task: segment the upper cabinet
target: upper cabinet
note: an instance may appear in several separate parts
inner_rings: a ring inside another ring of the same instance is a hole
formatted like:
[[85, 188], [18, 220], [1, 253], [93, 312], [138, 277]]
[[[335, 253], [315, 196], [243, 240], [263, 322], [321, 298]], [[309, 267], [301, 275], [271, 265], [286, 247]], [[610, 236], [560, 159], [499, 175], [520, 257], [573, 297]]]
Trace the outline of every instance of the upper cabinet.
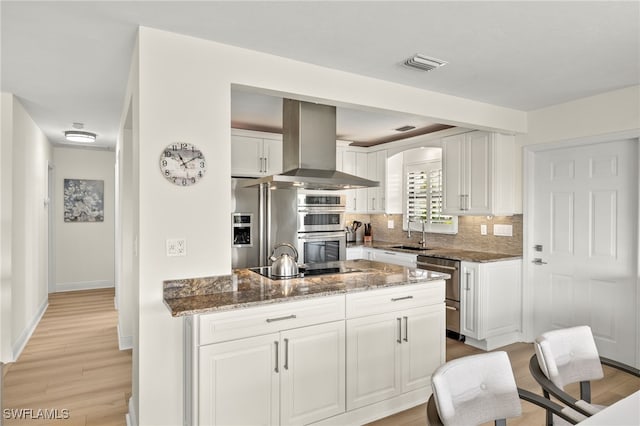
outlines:
[[231, 137], [231, 172], [233, 176], [237, 176], [258, 177], [281, 173], [282, 169], [282, 135], [269, 133], [238, 130], [232, 128]]
[[475, 131], [442, 138], [442, 157], [444, 196], [443, 213], [453, 215], [493, 215], [498, 216], [513, 215], [516, 211], [514, 204], [514, 136], [480, 131]]
[[369, 152], [363, 148], [352, 148], [345, 146], [343, 141], [342, 145], [339, 143], [337, 150], [337, 159], [336, 166], [337, 170], [364, 178], [380, 182], [380, 186], [373, 188], [365, 188], [349, 190], [345, 191], [347, 200], [346, 211], [352, 213], [385, 213], [386, 201], [385, 203], [386, 150]]

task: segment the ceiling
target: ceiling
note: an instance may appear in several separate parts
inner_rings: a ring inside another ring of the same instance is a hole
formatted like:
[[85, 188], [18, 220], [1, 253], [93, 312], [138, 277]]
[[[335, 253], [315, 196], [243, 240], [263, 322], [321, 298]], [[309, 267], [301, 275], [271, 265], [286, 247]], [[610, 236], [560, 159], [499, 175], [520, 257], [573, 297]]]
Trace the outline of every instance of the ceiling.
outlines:
[[[272, 2], [154, 1], [4, 1], [0, 2], [1, 24], [1, 91], [14, 93], [54, 144], [63, 143], [63, 131], [70, 129], [74, 122], [84, 122], [86, 130], [98, 133], [97, 147], [111, 148], [115, 145], [132, 51], [139, 25], [180, 33], [425, 89], [520, 110], [528, 111], [640, 83], [640, 1], [455, 2], [415, 1], [404, 2], [324, 1]], [[423, 127], [433, 124], [428, 118], [402, 116], [386, 111], [339, 110], [338, 115], [338, 136], [348, 140], [371, 141], [397, 133], [392, 129], [407, 124]], [[232, 94], [232, 121], [236, 126], [271, 128], [279, 126], [282, 111], [276, 110], [281, 100], [235, 90]], [[417, 52], [449, 62], [445, 67], [426, 73], [403, 67], [402, 62]]]

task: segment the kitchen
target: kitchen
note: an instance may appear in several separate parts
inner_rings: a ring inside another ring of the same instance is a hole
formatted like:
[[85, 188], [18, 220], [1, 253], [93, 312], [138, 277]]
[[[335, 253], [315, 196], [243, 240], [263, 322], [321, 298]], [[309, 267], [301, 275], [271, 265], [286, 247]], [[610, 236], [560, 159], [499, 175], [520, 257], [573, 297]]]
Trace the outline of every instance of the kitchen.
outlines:
[[[411, 112], [420, 115], [445, 118], [450, 122], [476, 128], [500, 130], [519, 134], [519, 147], [526, 146], [525, 155], [531, 155], [535, 144], [629, 131], [638, 127], [634, 89], [618, 91], [561, 107], [526, 113], [385, 83], [230, 47], [142, 27], [124, 115], [132, 118], [131, 127], [135, 132], [129, 141], [134, 141], [141, 174], [132, 183], [140, 211], [131, 245], [139, 262], [139, 281], [134, 282], [136, 359], [134, 363], [134, 397], [132, 402], [141, 424], [178, 424], [182, 411], [181, 393], [182, 373], [172, 367], [182, 363], [182, 327], [170, 317], [162, 303], [160, 283], [166, 279], [227, 274], [231, 263], [230, 197], [229, 193], [231, 169], [227, 161], [231, 156], [229, 123], [230, 87], [252, 87], [258, 90], [311, 100]], [[208, 158], [223, 158], [198, 185], [187, 189], [169, 187], [158, 178], [157, 155], [173, 139], [199, 141]], [[166, 258], [165, 241], [169, 238], [186, 238], [188, 245], [188, 257]], [[374, 241], [390, 228], [384, 218], [366, 213], [362, 222], [374, 224]], [[526, 189], [518, 172], [515, 179], [518, 192]], [[515, 218], [514, 235], [526, 225]], [[477, 239], [482, 223], [471, 222]], [[181, 81], [180, 87], [166, 86], [167, 81]], [[589, 125], [576, 125], [575, 117]], [[521, 158], [516, 156], [515, 165], [521, 167]], [[492, 231], [491, 222], [487, 222], [489, 235]], [[394, 218], [397, 230], [400, 219]]]

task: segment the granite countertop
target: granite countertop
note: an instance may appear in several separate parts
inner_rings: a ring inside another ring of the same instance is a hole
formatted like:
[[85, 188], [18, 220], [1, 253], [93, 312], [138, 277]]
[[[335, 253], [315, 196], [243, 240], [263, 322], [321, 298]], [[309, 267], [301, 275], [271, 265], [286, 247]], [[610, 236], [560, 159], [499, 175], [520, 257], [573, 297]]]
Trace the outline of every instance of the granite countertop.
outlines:
[[164, 302], [174, 317], [242, 308], [267, 304], [361, 291], [380, 288], [415, 284], [450, 278], [447, 274], [366, 260], [349, 260], [338, 262], [329, 262], [327, 266], [341, 265], [359, 271], [340, 274], [333, 274], [283, 280], [271, 280], [247, 269], [236, 269], [229, 275], [189, 279], [163, 281]]
[[465, 261], [483, 263], [517, 259], [521, 259], [523, 255], [501, 253], [497, 253], [447, 248], [429, 247], [419, 250], [397, 248], [393, 247], [402, 245], [419, 248], [419, 245], [394, 242], [374, 241], [371, 243], [365, 243], [359, 242], [353, 243], [349, 243], [347, 247], [360, 247], [358, 246], [415, 254], [442, 258], [461, 261]]

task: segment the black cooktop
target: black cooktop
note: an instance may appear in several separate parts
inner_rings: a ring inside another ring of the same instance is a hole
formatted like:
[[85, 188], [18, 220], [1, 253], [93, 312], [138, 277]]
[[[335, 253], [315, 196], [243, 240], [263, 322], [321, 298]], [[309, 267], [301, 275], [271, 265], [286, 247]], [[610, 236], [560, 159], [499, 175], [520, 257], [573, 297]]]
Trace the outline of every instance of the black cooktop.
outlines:
[[278, 280], [300, 278], [322, 275], [351, 273], [356, 272], [361, 272], [360, 269], [351, 268], [343, 266], [336, 266], [324, 264], [311, 264], [307, 265], [299, 266], [299, 274], [295, 276], [283, 277], [272, 275], [270, 266], [249, 268], [249, 270], [273, 280]]

